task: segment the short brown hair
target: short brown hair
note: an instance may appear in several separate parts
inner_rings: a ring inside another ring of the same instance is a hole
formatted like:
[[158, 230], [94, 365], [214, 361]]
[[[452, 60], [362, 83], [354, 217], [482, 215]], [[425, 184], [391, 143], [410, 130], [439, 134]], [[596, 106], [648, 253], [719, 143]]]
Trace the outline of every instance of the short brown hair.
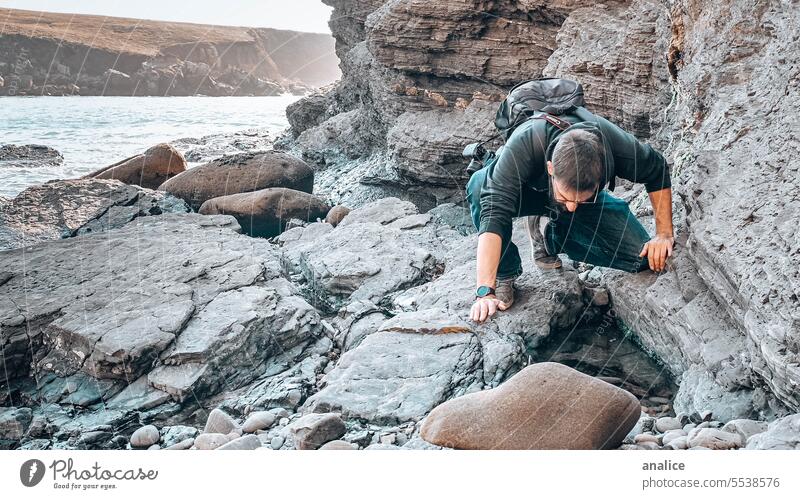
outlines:
[[565, 132], [559, 138], [553, 150], [552, 159], [554, 175], [561, 183], [578, 192], [585, 192], [597, 190], [604, 177], [604, 151], [601, 143], [597, 136], [589, 131], [579, 129]]

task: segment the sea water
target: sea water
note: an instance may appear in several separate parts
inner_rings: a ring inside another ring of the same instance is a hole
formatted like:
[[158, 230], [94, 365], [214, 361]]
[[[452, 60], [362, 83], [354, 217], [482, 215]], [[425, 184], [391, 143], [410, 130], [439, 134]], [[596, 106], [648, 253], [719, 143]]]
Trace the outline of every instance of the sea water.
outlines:
[[0, 168], [0, 196], [13, 197], [27, 187], [54, 179], [74, 178], [142, 152], [150, 146], [183, 138], [228, 133], [250, 128], [263, 128], [276, 136], [288, 127], [285, 111], [287, 105], [297, 100], [298, 96], [285, 95], [261, 97], [0, 97], [0, 145], [11, 144], [19, 145], [36, 144], [52, 147], [64, 156], [64, 163], [57, 167]]

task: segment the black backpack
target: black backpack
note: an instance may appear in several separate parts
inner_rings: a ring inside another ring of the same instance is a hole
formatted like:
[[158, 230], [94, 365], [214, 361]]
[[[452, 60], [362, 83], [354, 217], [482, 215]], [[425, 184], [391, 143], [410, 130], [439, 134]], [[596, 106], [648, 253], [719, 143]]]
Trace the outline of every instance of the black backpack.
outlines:
[[499, 132], [494, 138], [501, 135], [506, 142], [515, 129], [522, 123], [530, 119], [544, 119], [563, 130], [571, 125], [557, 116], [575, 111], [585, 105], [583, 89], [580, 83], [572, 80], [555, 78], [540, 78], [519, 83], [512, 88], [496, 112], [495, 125]]

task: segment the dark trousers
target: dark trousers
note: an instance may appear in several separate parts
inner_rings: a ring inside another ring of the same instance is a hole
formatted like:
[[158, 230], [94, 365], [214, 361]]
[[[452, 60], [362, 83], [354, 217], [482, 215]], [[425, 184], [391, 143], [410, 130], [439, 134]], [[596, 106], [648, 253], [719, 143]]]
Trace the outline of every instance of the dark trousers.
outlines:
[[[629, 209], [628, 203], [603, 190], [598, 195], [596, 203], [579, 205], [575, 212], [570, 213], [564, 209], [558, 209], [550, 200], [549, 193], [526, 189], [521, 193], [517, 216], [542, 215], [552, 218], [545, 232], [545, 243], [549, 254], [566, 253], [572, 260], [632, 272], [638, 272], [649, 268], [648, 260], [639, 256], [644, 244], [651, 239], [647, 231]], [[497, 274], [498, 278], [517, 277], [523, 272], [518, 248], [511, 240], [511, 228], [509, 224], [508, 234], [501, 234], [503, 242]], [[492, 164], [474, 173], [468, 181], [466, 192], [474, 225], [478, 228], [480, 221], [480, 195], [485, 176], [494, 165]]]

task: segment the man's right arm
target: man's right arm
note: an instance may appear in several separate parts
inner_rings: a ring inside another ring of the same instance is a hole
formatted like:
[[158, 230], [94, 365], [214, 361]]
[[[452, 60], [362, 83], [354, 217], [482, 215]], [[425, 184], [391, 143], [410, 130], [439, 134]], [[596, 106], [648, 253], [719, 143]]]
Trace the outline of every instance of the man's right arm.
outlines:
[[[477, 253], [476, 288], [484, 285], [494, 287], [504, 239], [511, 237], [511, 229], [513, 218], [518, 214], [521, 193], [537, 160], [534, 156], [534, 141], [538, 136], [536, 127], [545, 125], [541, 120], [532, 120], [521, 125], [510, 138], [487, 176], [480, 194], [481, 212]], [[506, 307], [491, 295], [476, 301], [471, 310], [471, 319], [481, 323], [498, 310], [502, 310]]]

